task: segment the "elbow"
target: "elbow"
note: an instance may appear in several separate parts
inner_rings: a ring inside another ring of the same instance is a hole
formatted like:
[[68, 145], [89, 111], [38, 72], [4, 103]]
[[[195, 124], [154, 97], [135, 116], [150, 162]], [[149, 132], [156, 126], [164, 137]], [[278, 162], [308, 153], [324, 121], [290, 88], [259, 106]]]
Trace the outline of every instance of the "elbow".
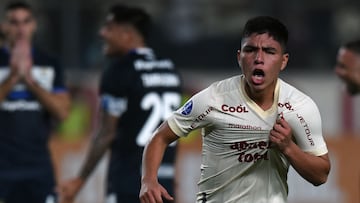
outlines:
[[324, 174], [319, 175], [315, 180], [311, 182], [314, 186], [319, 186], [327, 182], [329, 171], [330, 173], [330, 166], [322, 173]]
[[327, 176], [323, 177], [321, 177], [311, 183], [315, 186], [319, 186], [325, 183], [326, 183], [327, 179]]

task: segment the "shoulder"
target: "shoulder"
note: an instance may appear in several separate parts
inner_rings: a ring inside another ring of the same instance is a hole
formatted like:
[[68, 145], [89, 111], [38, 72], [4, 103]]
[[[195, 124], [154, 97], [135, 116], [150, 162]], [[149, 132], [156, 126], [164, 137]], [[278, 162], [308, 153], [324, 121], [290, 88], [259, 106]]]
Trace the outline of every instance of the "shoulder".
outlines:
[[37, 65], [50, 65], [57, 66], [59, 65], [59, 61], [55, 54], [50, 53], [45, 51], [38, 48], [33, 48], [33, 55], [34, 63]]
[[230, 93], [234, 91], [239, 91], [241, 83], [241, 76], [239, 75], [240, 76], [235, 76], [219, 81], [212, 83], [209, 87], [213, 94], [219, 95], [219, 96]]
[[303, 92], [291, 85], [280, 79], [279, 81], [280, 83], [279, 104], [278, 103], [279, 107], [287, 106], [287, 108], [291, 108], [292, 110], [308, 108], [306, 109], [317, 109], [317, 106], [313, 99], [309, 96]]

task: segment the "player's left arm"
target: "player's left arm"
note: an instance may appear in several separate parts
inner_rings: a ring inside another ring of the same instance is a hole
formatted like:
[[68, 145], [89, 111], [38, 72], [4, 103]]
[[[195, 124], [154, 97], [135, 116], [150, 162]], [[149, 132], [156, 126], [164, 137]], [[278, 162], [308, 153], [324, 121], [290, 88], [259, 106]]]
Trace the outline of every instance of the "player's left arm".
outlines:
[[62, 74], [56, 65], [55, 70], [55, 74], [54, 89], [47, 91], [36, 82], [33, 78], [31, 74], [31, 69], [28, 69], [23, 78], [23, 80], [30, 91], [35, 95], [38, 100], [47, 111], [55, 118], [60, 121], [62, 121], [66, 119], [69, 113], [70, 109], [70, 98], [68, 93], [65, 89], [63, 82]]
[[330, 169], [330, 162], [326, 145], [322, 135], [321, 121], [320, 114], [315, 104], [311, 101], [309, 105], [301, 109], [289, 114], [284, 118], [278, 119], [270, 133], [270, 140], [286, 157], [294, 169], [305, 179], [316, 186], [320, 185], [326, 182]]
[[70, 99], [69, 95], [66, 91], [56, 92], [49, 92], [41, 87], [35, 82], [31, 79], [25, 79], [25, 83], [26, 83], [28, 88], [37, 98], [42, 105], [51, 115], [57, 119], [57, 120], [62, 121], [66, 119], [69, 113], [70, 107]]

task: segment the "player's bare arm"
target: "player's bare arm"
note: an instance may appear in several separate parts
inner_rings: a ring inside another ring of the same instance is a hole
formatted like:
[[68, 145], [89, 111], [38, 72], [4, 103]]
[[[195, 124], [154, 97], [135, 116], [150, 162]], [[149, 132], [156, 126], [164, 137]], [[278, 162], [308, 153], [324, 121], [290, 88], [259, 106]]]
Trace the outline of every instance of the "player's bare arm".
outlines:
[[10, 61], [10, 72], [8, 76], [0, 86], [0, 101], [3, 101], [10, 92], [14, 86], [21, 78], [20, 70], [21, 68], [19, 67], [30, 67], [32, 64], [31, 59], [30, 61], [28, 60], [27, 62], [23, 60], [24, 56], [29, 54], [27, 49], [28, 48], [24, 47], [24, 42], [19, 40], [14, 46], [12, 50]]
[[116, 128], [117, 122], [119, 118], [110, 115], [102, 111], [100, 129], [99, 131], [92, 141], [87, 157], [80, 171], [79, 176], [63, 183], [58, 186], [57, 190], [60, 195], [60, 199], [62, 200], [62, 203], [69, 202], [73, 201], [76, 196], [94, 169], [98, 162], [103, 156], [113, 141], [115, 137]]
[[326, 182], [330, 169], [330, 163], [329, 158], [327, 154], [320, 156], [316, 156], [305, 152], [300, 149], [294, 142], [292, 138], [292, 131], [290, 126], [285, 119], [279, 119], [274, 125], [273, 130], [270, 131], [270, 140], [287, 158], [290, 163], [299, 174], [305, 179], [311, 183], [316, 186], [320, 185]]
[[158, 182], [157, 175], [158, 169], [162, 160], [165, 150], [168, 145], [174, 141], [178, 139], [178, 137], [170, 128], [166, 121], [157, 130], [152, 138], [146, 146], [144, 150], [143, 159], [141, 187], [140, 195], [139, 195], [141, 203], [163, 203], [162, 198], [169, 200], [174, 200], [168, 193]]

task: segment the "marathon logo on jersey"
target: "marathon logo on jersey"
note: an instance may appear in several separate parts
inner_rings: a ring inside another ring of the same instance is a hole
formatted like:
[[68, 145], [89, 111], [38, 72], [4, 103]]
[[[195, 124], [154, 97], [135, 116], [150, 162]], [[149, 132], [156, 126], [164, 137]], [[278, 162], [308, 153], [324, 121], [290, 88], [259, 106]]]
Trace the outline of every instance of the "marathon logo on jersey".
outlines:
[[312, 134], [307, 123], [303, 117], [301, 115], [297, 114], [297, 118], [298, 118], [300, 123], [304, 129], [304, 131], [306, 135], [307, 139], [312, 147], [313, 146], [315, 145], [313, 138], [312, 140]]
[[189, 115], [191, 113], [193, 106], [193, 101], [191, 100], [187, 102], [183, 107], [181, 111], [181, 114], [187, 116], [185, 115]]
[[[230, 149], [239, 151], [238, 157], [238, 161], [241, 162], [256, 162], [260, 160], [269, 160], [268, 156], [268, 152], [267, 149], [271, 147], [270, 146], [269, 142], [261, 141], [256, 142], [240, 141], [241, 142], [236, 142], [231, 145], [230, 144]], [[259, 152], [251, 153], [245, 152], [252, 149], [258, 149], [262, 150]]]
[[261, 130], [261, 127], [257, 126], [248, 125], [236, 124], [229, 123], [228, 126], [230, 128], [234, 128], [246, 130]]
[[222, 111], [227, 112], [231, 112], [231, 113], [235, 112], [240, 113], [247, 113], [249, 112], [246, 107], [241, 105], [241, 104], [237, 106], [230, 106], [226, 104], [223, 104], [221, 107]]

